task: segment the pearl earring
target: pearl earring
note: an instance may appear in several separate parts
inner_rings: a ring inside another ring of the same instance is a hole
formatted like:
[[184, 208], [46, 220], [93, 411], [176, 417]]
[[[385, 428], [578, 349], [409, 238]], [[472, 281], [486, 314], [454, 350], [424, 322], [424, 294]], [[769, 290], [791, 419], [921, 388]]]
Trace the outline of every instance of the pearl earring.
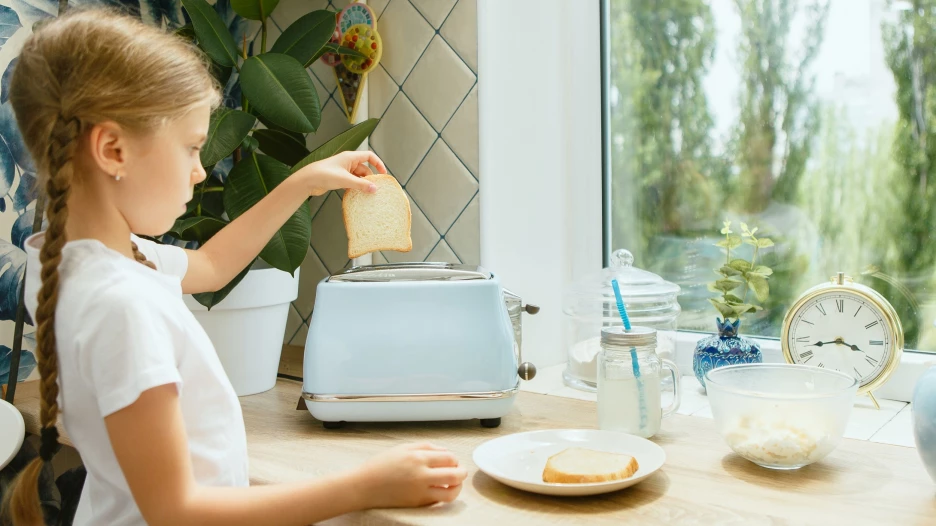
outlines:
[[121, 176], [119, 171], [117, 171], [117, 173], [115, 175], [115, 181], [118, 182], [120, 181], [122, 176]]

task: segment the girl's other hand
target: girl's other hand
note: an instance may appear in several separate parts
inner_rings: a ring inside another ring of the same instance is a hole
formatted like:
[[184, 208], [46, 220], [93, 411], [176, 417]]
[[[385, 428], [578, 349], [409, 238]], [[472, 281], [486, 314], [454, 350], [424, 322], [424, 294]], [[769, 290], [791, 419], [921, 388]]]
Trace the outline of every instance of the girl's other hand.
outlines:
[[386, 167], [377, 155], [370, 151], [347, 151], [308, 165], [299, 170], [294, 176], [298, 176], [305, 182], [311, 196], [320, 196], [332, 190], [343, 189], [354, 189], [372, 193], [377, 191], [377, 186], [362, 178], [373, 173], [369, 167], [368, 163], [376, 168], [377, 172], [383, 174], [387, 173]]
[[365, 504], [364, 508], [389, 508], [426, 506], [441, 502], [452, 502], [458, 497], [467, 474], [466, 468], [459, 467], [458, 459], [445, 449], [428, 444], [421, 443], [404, 445], [389, 450], [374, 458], [359, 470], [358, 475], [359, 490]]

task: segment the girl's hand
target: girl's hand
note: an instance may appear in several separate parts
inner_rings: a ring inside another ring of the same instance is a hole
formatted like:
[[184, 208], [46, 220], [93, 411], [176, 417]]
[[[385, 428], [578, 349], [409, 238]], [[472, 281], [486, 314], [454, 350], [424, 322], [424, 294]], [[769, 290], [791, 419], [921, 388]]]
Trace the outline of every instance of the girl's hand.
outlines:
[[453, 501], [458, 497], [467, 474], [466, 470], [458, 465], [458, 461], [453, 454], [444, 449], [427, 444], [409, 444], [394, 448], [374, 458], [359, 471], [359, 480], [361, 493], [367, 508], [415, 507]]
[[306, 183], [310, 196], [320, 196], [331, 190], [344, 189], [355, 189], [372, 193], [378, 190], [375, 185], [361, 178], [373, 174], [367, 163], [374, 166], [379, 173], [387, 173], [386, 167], [376, 154], [370, 151], [347, 151], [305, 166], [294, 175], [299, 177]]

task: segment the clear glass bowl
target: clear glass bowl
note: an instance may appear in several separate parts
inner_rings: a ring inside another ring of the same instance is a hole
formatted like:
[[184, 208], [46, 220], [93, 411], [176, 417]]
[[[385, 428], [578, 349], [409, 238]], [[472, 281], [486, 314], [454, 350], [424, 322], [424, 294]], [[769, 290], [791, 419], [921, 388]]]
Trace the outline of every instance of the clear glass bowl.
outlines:
[[744, 364], [715, 368], [706, 373], [707, 392], [717, 430], [734, 452], [753, 463], [771, 469], [797, 469], [823, 459], [841, 442], [859, 385], [855, 379], [843, 373], [810, 366], [785, 364]]

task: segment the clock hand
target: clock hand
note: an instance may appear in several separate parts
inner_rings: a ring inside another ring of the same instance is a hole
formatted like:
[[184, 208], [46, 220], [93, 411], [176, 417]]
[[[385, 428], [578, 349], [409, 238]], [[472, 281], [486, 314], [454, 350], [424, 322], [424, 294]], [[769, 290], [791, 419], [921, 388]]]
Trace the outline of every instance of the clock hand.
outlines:
[[849, 347], [852, 351], [863, 352], [864, 354], [864, 351], [860, 349], [857, 345], [851, 345], [847, 343], [843, 344], [847, 347]]

